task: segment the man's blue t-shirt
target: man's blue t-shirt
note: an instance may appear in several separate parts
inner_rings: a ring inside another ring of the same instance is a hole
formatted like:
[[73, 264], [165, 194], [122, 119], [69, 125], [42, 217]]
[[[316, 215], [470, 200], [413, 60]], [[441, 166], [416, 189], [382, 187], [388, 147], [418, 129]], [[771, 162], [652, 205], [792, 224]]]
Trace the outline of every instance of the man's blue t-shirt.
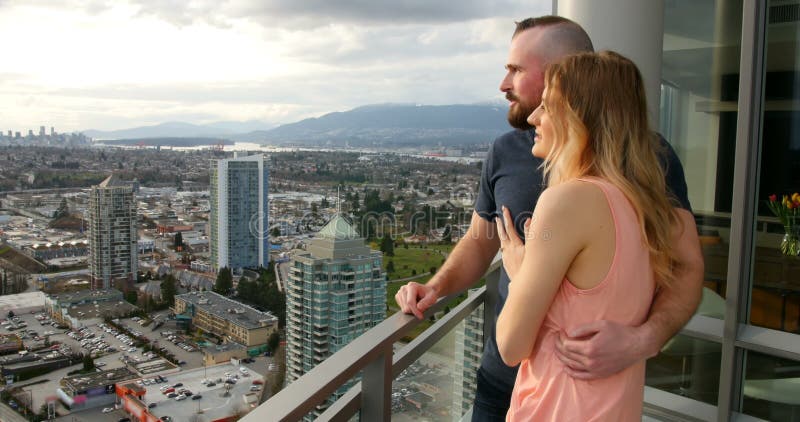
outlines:
[[[540, 194], [545, 188], [541, 169], [542, 159], [534, 157], [532, 151], [534, 130], [514, 130], [503, 135], [496, 139], [490, 148], [483, 164], [479, 192], [475, 205], [475, 211], [484, 219], [492, 222], [496, 215], [501, 215], [501, 206], [508, 208], [512, 216], [518, 235], [523, 236], [523, 225], [526, 219], [531, 216]], [[511, 393], [516, 377], [517, 367], [509, 367], [504, 364], [499, 354], [493, 329], [492, 335], [485, 343], [481, 366], [482, 371], [489, 381], [498, 389]], [[664, 139], [659, 136], [664, 154], [660, 159], [665, 172], [667, 187], [682, 208], [691, 210], [683, 169], [674, 151]], [[499, 282], [499, 298], [496, 309], [496, 316], [500, 313], [508, 294], [509, 278], [502, 267]]]

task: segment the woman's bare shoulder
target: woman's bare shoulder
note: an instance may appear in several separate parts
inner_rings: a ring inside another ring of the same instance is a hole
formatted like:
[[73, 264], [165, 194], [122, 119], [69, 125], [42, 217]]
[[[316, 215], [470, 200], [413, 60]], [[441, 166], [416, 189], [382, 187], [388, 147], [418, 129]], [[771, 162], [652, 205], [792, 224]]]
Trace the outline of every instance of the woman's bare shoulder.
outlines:
[[600, 187], [592, 183], [579, 180], [573, 180], [548, 188], [542, 192], [538, 203], [537, 208], [541, 207], [541, 211], [547, 211], [559, 213], [567, 213], [571, 215], [575, 215], [582, 214], [587, 211], [591, 212], [596, 207], [605, 204], [605, 195]]

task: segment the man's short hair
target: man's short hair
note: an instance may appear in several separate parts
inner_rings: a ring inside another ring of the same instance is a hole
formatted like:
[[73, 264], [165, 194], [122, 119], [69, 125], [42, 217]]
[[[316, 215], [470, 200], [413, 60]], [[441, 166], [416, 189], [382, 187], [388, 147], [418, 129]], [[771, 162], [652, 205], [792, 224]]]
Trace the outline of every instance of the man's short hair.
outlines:
[[559, 46], [563, 53], [593, 52], [594, 50], [592, 42], [589, 36], [581, 26], [572, 20], [559, 16], [549, 15], [544, 16], [527, 18], [516, 23], [516, 27], [512, 39], [525, 30], [536, 27], [549, 27], [552, 32], [551, 36], [558, 40]]

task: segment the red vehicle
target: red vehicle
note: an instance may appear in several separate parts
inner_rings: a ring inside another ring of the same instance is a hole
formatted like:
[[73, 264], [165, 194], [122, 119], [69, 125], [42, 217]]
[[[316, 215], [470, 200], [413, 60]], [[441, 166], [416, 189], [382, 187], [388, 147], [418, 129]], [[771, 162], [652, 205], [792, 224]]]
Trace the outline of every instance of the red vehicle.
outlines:
[[252, 383], [254, 385], [263, 385], [263, 381], [259, 380], [253, 380]]
[[162, 393], [166, 395], [167, 394], [175, 392], [175, 388], [171, 387], [166, 389], [162, 392]]

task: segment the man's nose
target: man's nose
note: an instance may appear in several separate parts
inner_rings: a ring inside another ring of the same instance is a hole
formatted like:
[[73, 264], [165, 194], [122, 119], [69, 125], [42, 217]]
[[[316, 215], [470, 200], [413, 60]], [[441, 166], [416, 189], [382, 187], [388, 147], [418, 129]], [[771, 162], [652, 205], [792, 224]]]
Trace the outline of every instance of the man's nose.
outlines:
[[501, 83], [499, 87], [500, 91], [505, 92], [511, 91], [512, 87], [512, 85], [510, 82], [510, 73], [507, 73], [503, 79], [502, 78]]

